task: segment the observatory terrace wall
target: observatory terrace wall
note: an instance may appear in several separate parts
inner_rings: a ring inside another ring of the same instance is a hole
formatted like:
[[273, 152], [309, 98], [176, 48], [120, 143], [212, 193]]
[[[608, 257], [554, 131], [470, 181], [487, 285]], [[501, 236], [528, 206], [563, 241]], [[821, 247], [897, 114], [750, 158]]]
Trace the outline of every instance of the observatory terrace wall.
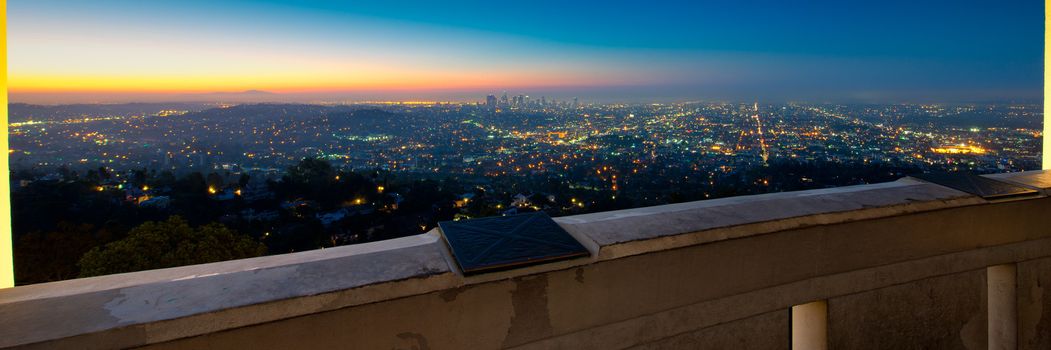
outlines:
[[[0, 347], [92, 349], [105, 348], [195, 349], [226, 348], [489, 349], [743, 348], [788, 349], [793, 342], [792, 307], [817, 301], [826, 306], [822, 341], [832, 348], [985, 348], [1007, 333], [1020, 349], [1051, 349], [1051, 203], [1051, 172], [1029, 172], [991, 176], [1041, 190], [1039, 195], [994, 201], [909, 177], [890, 183], [728, 198], [556, 218], [557, 222], [589, 249], [589, 257], [470, 276], [460, 273], [438, 230], [394, 240], [274, 256], [56, 282], [0, 290]], [[1004, 320], [1000, 292], [991, 293], [991, 267], [1008, 266], [1014, 275], [1013, 315]]]

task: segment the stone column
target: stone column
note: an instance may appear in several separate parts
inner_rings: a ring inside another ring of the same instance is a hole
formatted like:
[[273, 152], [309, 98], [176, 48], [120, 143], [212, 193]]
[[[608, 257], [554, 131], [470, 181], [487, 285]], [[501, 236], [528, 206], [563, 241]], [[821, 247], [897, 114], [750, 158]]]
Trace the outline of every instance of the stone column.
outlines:
[[828, 350], [828, 319], [827, 302], [823, 300], [799, 305], [792, 306], [791, 311], [791, 341], [792, 349], [797, 350]]
[[988, 311], [988, 350], [1012, 350], [1017, 348], [1017, 343], [1016, 264], [1006, 264], [987, 267]]

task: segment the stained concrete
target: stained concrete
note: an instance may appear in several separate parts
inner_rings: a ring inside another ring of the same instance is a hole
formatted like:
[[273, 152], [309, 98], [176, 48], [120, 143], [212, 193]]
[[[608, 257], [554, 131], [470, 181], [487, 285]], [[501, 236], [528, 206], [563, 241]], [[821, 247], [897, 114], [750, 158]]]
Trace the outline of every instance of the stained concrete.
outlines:
[[[268, 324], [230, 330], [163, 344], [158, 348], [228, 348], [249, 345], [376, 348], [410, 348], [423, 339], [431, 349], [498, 348], [518, 344], [519, 349], [612, 349], [639, 346], [702, 347], [716, 333], [723, 336], [717, 344], [733, 344], [737, 335], [774, 326], [739, 321], [774, 312], [786, 312], [789, 305], [827, 297], [839, 303], [830, 319], [863, 332], [869, 321], [861, 311], [875, 306], [874, 315], [893, 317], [876, 335], [894, 336], [898, 330], [918, 341], [931, 340], [886, 325], [905, 320], [905, 325], [935, 330], [939, 338], [953, 332], [954, 343], [916, 343], [926, 345], [982, 344], [985, 325], [979, 305], [985, 286], [981, 276], [985, 266], [1036, 256], [1051, 256], [1051, 238], [973, 248], [976, 241], [989, 243], [1012, 239], [985, 235], [982, 226], [965, 220], [938, 235], [915, 223], [926, 222], [939, 226], [954, 210], [900, 218], [900, 231], [876, 230], [880, 226], [868, 221], [812, 228], [634, 256], [530, 276], [482, 283], [463, 288], [310, 315]], [[298, 334], [329, 324], [356, 324], [327, 337], [294, 338]], [[864, 243], [863, 256], [845, 260], [842, 245], [873, 234]], [[781, 338], [787, 344], [787, 326], [776, 332], [759, 333], [762, 344]], [[905, 249], [895, 236], [918, 238], [926, 233], [932, 244], [917, 240], [917, 246]], [[1021, 202], [997, 204], [1003, 212], [1025, 217]], [[734, 259], [732, 254], [749, 248], [749, 259]], [[944, 254], [935, 242], [940, 241], [957, 252]], [[791, 248], [802, 250], [783, 257], [776, 253]], [[819, 262], [844, 261], [842, 266]], [[706, 332], [710, 327], [722, 327], [718, 332]], [[717, 264], [721, 261], [733, 261], [737, 264]], [[856, 312], [837, 312], [845, 307]], [[868, 305], [883, 299], [885, 304]], [[415, 316], [424, 315], [425, 323]]]
[[829, 314], [829, 340], [831, 349], [986, 349], [986, 314], [985, 269], [926, 279], [851, 295], [836, 297], [828, 300]]
[[1024, 350], [1051, 349], [1051, 258], [1041, 258], [1017, 263], [1017, 284], [1018, 336], [1018, 349]]
[[715, 350], [724, 349], [752, 349], [787, 350], [791, 348], [788, 338], [789, 326], [789, 312], [785, 309], [705, 328], [695, 331], [674, 335], [651, 342], [631, 347], [629, 349], [644, 350], [677, 349]]
[[182, 340], [154, 345], [150, 349], [288, 349], [311, 348], [398, 349], [497, 349], [505, 343], [514, 318], [524, 312], [514, 310], [513, 295], [517, 289], [516, 282], [506, 281], [461, 290], [453, 301], [439, 292], [320, 313], [244, 328], [240, 328]]
[[552, 335], [552, 328], [547, 295], [548, 291], [547, 275], [539, 275], [513, 279], [516, 288], [512, 291], [511, 297], [513, 312], [511, 323], [503, 342], [502, 347], [511, 347], [529, 342], [539, 338], [544, 338]]

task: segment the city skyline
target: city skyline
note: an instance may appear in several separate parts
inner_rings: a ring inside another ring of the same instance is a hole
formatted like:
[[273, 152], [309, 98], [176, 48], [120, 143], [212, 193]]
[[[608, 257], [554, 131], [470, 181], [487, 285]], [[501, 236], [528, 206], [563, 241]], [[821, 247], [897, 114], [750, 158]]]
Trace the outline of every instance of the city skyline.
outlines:
[[746, 195], [890, 182], [904, 177], [956, 173], [992, 174], [1035, 170], [1041, 168], [1042, 104], [790, 104], [755, 103], [604, 104], [531, 96], [511, 91], [484, 96], [486, 103], [256, 104], [181, 103], [98, 104], [49, 106], [11, 104], [9, 129], [15, 262], [20, 284], [172, 266], [155, 257], [158, 264], [128, 269], [94, 253], [158, 224], [181, 233], [191, 228], [234, 231], [250, 249], [230, 258], [293, 252], [383, 240], [426, 232], [442, 222], [534, 212], [563, 216]]
[[[525, 91], [532, 95], [566, 99], [576, 96], [592, 101], [657, 102], [709, 100], [892, 102], [1032, 101], [1041, 97], [1041, 21], [1038, 2], [985, 3], [949, 2], [854, 4], [823, 2], [788, 4], [761, 1], [730, 5], [666, 3], [641, 6], [623, 3], [433, 4], [412, 1], [399, 6], [349, 5], [332, 2], [151, 2], [143, 5], [119, 0], [88, 4], [35, 1], [10, 4], [10, 86], [12, 102], [45, 103], [185, 101], [227, 99], [249, 102], [311, 102], [377, 100], [426, 100], [477, 101], [477, 96], [506, 90]], [[233, 93], [257, 89], [268, 93]]]

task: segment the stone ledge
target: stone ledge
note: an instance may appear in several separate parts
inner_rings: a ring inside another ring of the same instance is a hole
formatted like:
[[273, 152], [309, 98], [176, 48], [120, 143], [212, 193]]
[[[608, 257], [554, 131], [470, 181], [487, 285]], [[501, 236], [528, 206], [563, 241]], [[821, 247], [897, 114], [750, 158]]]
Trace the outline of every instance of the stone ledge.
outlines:
[[983, 176], [1001, 181], [1005, 181], [1040, 190], [1042, 194], [1047, 195], [1051, 194], [1051, 171], [1026, 171], [1020, 172], [984, 175]]
[[591, 251], [591, 257], [465, 278], [457, 272], [438, 231], [387, 241], [266, 257], [66, 281], [0, 290], [0, 347], [34, 344], [45, 346], [74, 340], [85, 346], [101, 339], [121, 338], [122, 342], [100, 341], [98, 347], [126, 347], [150, 344], [314, 313], [516, 277], [569, 268], [627, 256], [811, 226], [847, 222], [988, 203], [977, 196], [908, 178], [889, 183], [729, 198], [555, 218]]
[[[432, 233], [373, 243], [282, 255], [64, 281], [9, 289], [0, 291], [0, 314], [4, 315], [0, 329], [0, 347], [27, 344], [196, 316], [238, 310], [251, 306], [285, 300], [299, 300], [294, 306], [269, 314], [256, 309], [240, 321], [199, 324], [183, 322], [181, 326], [161, 331], [168, 336], [155, 337], [145, 334], [149, 342], [162, 341], [235, 327], [397, 297], [399, 288], [384, 289], [382, 293], [362, 293], [350, 296], [333, 293], [394, 284], [402, 281], [451, 274], [437, 234]], [[430, 288], [442, 288], [452, 283], [447, 282]], [[325, 296], [311, 300], [310, 296]], [[400, 288], [409, 292], [413, 288]]]
[[894, 182], [815, 190], [745, 196], [555, 218], [571, 233], [587, 237], [601, 247], [599, 259], [609, 259], [649, 252], [816, 225], [838, 223], [986, 203], [983, 199], [960, 191], [910, 178], [904, 178]]
[[[960, 267], [970, 271], [992, 264], [1019, 263], [1019, 274], [1034, 256], [1045, 262], [1050, 235], [1051, 216], [1044, 215], [1051, 206], [1051, 198], [1035, 198], [960, 207], [882, 218], [800, 228], [595, 262], [576, 267], [544, 272], [517, 271], [518, 276], [485, 282], [465, 281], [465, 286], [217, 332], [158, 344], [149, 349], [224, 348], [294, 348], [298, 347], [388, 349], [489, 349], [517, 347], [557, 336], [563, 348], [584, 349], [626, 348], [681, 333], [679, 326], [693, 324], [700, 320], [713, 320], [721, 330], [742, 331], [735, 320], [754, 314], [746, 311], [783, 311], [798, 303], [896, 285], [926, 285], [913, 279], [956, 273]], [[924, 303], [925, 289], [916, 287], [911, 300], [886, 301], [902, 312], [872, 325], [905, 331], [893, 319], [913, 317], [909, 303]], [[1024, 286], [1046, 285], [1051, 268], [1046, 264], [1031, 268]], [[1018, 322], [1027, 329], [1051, 319], [1051, 313], [1044, 312]], [[590, 328], [617, 335], [609, 338], [592, 338]], [[1051, 299], [1041, 299], [1037, 289], [1035, 300], [1051, 311]], [[706, 340], [694, 338], [691, 348], [706, 348]], [[974, 285], [964, 294], [972, 296], [985, 285]], [[865, 317], [865, 306], [854, 307], [856, 317]], [[667, 310], [681, 310], [664, 317], [648, 318]], [[921, 348], [937, 342], [915, 344]], [[1040, 330], [1040, 338], [1050, 334]]]

